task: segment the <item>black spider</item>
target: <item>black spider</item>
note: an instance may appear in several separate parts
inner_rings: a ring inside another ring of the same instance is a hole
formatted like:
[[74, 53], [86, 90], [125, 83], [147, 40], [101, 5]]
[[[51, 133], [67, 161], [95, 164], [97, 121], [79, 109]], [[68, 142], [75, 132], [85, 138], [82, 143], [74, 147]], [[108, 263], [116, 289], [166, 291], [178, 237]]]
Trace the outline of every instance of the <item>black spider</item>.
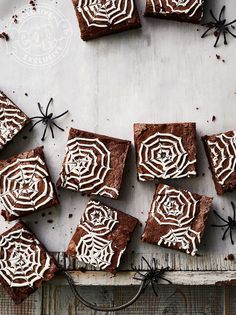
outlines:
[[232, 235], [232, 231], [235, 230], [236, 230], [236, 210], [235, 206], [233, 202], [231, 202], [232, 207], [233, 211], [233, 218], [229, 216], [228, 217], [228, 221], [223, 218], [214, 210], [215, 215], [221, 219], [226, 224], [218, 225], [211, 225], [214, 227], [226, 227], [226, 231], [225, 229], [224, 233], [222, 237], [222, 240], [224, 240], [227, 232], [230, 231], [230, 237], [232, 245], [234, 245], [234, 243]]
[[151, 284], [153, 291], [156, 296], [158, 296], [157, 292], [155, 288], [155, 284], [158, 284], [160, 278], [161, 279], [166, 281], [170, 284], [172, 284], [173, 283], [169, 280], [163, 277], [163, 274], [170, 269], [169, 267], [161, 268], [159, 271], [157, 268], [156, 261], [154, 257], [153, 260], [153, 266], [151, 266], [147, 260], [143, 257], [142, 256], [142, 260], [147, 264], [148, 268], [147, 272], [144, 274], [137, 270], [138, 269], [132, 266], [132, 270], [134, 270], [139, 276], [138, 278], [135, 274], [134, 279], [144, 282], [143, 293], [149, 285], [150, 284]]
[[42, 137], [41, 140], [44, 141], [48, 127], [50, 128], [51, 132], [52, 138], [54, 138], [53, 125], [62, 131], [64, 131], [64, 129], [59, 126], [55, 123], [55, 120], [63, 116], [68, 113], [68, 110], [57, 116], [53, 117], [53, 113], [48, 113], [49, 107], [53, 100], [51, 97], [46, 108], [46, 113], [44, 113], [40, 104], [41, 103], [38, 103], [38, 107], [40, 112], [42, 115], [43, 116], [37, 116], [30, 118], [33, 119], [41, 119], [35, 123], [34, 124], [30, 129], [29, 131], [32, 131], [35, 126], [39, 123], [42, 122], [45, 126], [44, 132]]
[[204, 24], [202, 24], [202, 25], [207, 27], [208, 29], [203, 33], [201, 37], [204, 38], [208, 33], [210, 31], [214, 29], [214, 35], [216, 36], [216, 40], [214, 46], [215, 48], [217, 45], [221, 35], [225, 36], [224, 37], [224, 45], [226, 45], [228, 44], [227, 39], [227, 34], [229, 34], [235, 38], [236, 38], [236, 35], [232, 33], [230, 29], [229, 28], [230, 24], [233, 29], [234, 29], [234, 26], [232, 24], [236, 23], [236, 19], [231, 22], [227, 23], [225, 18], [223, 18], [223, 15], [225, 11], [226, 6], [223, 6], [220, 12], [218, 20], [214, 15], [212, 10], [210, 10], [210, 13], [213, 19], [214, 20]]

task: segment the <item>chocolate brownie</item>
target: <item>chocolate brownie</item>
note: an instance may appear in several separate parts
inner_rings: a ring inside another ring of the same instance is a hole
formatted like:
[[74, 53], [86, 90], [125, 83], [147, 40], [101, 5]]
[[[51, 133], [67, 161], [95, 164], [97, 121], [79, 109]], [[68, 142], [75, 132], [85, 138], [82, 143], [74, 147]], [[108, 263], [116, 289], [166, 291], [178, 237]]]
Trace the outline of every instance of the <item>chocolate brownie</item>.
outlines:
[[42, 147], [37, 148], [20, 154], [5, 160], [0, 161], [0, 197], [1, 213], [6, 220], [10, 221], [29, 214], [36, 211], [51, 207], [59, 203], [55, 190], [50, 178]]
[[161, 124], [142, 124], [138, 123], [134, 125], [134, 137], [136, 149], [137, 168], [138, 180], [143, 181], [158, 179], [181, 178], [195, 176], [196, 174], [196, 157], [197, 153], [196, 138], [196, 123], [183, 123]]
[[43, 282], [46, 282], [53, 278], [58, 269], [55, 260], [49, 255], [44, 246], [40, 243], [32, 232], [21, 222], [19, 222], [10, 229], [0, 235], [0, 282], [16, 304], [19, 304], [35, 291], [42, 286]]
[[20, 108], [15, 105], [1, 90], [0, 92], [0, 150], [2, 150], [6, 144], [10, 142], [30, 121], [30, 120], [24, 112], [20, 110]]
[[138, 222], [136, 218], [107, 206], [95, 200], [90, 200], [87, 206], [79, 224], [69, 244], [67, 251], [68, 255], [75, 257], [80, 261], [93, 266], [99, 269], [114, 273], [117, 267], [119, 266], [121, 257], [125, 250], [133, 232]]
[[81, 38], [86, 41], [114, 33], [125, 31], [127, 30], [141, 27], [139, 15], [134, 0], [72, 0], [74, 5], [80, 28], [81, 34]]
[[142, 239], [145, 242], [185, 252], [188, 254], [195, 255], [198, 249], [197, 248], [200, 243], [205, 227], [206, 221], [209, 213], [213, 198], [208, 197], [189, 192], [190, 191], [176, 189], [167, 185], [159, 184], [156, 188], [148, 218]]
[[119, 195], [123, 172], [128, 151], [130, 147], [130, 141], [122, 140], [85, 131], [83, 131], [71, 128], [69, 134], [65, 157], [63, 163], [61, 172], [57, 184], [58, 187], [66, 188], [84, 193], [88, 195], [93, 194], [116, 199]]
[[206, 136], [202, 137], [209, 163], [217, 194], [221, 195], [226, 192], [236, 189], [236, 131], [230, 131], [216, 135]]
[[162, 18], [171, 19], [184, 22], [198, 23], [201, 22], [203, 16], [203, 12], [204, 0], [150, 0], [146, 0], [145, 16]]

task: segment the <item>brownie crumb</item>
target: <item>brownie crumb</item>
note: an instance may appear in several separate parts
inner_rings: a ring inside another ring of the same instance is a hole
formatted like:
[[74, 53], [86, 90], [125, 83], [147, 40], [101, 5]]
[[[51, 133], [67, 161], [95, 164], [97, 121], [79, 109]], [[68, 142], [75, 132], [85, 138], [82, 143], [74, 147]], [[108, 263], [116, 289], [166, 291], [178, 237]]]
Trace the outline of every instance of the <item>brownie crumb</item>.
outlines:
[[18, 16], [17, 15], [13, 15], [12, 18], [14, 23], [17, 24], [18, 22]]
[[217, 54], [216, 53], [216, 57], [219, 61], [221, 58], [221, 56]]
[[79, 271], [83, 273], [85, 273], [87, 271], [85, 267], [82, 267], [78, 268], [78, 272]]
[[213, 115], [212, 117], [212, 121], [213, 123], [216, 119], [216, 116]]
[[48, 223], [53, 223], [53, 220], [49, 219], [51, 220], [47, 220]]
[[205, 176], [205, 173], [203, 171], [202, 176]]
[[51, 215], [52, 214], [51, 210], [49, 213], [48, 211], [48, 215]]
[[73, 216], [73, 214], [69, 214], [68, 217], [68, 218], [72, 218]]
[[24, 95], [28, 97], [28, 93], [24, 93], [26, 94]]
[[222, 59], [222, 62], [225, 63], [225, 59]]
[[44, 216], [47, 214], [43, 213], [41, 215], [42, 217], [46, 217]]
[[29, 138], [26, 136], [21, 137], [25, 140]]
[[228, 259], [226, 260], [233, 261], [235, 260], [235, 258], [233, 254], [229, 254], [226, 258]]
[[199, 110], [199, 107], [196, 107], [196, 110]]
[[8, 34], [6, 32], [2, 32], [1, 34], [0, 32], [0, 38], [6, 40], [4, 41], [9, 41], [9, 39], [10, 39]]

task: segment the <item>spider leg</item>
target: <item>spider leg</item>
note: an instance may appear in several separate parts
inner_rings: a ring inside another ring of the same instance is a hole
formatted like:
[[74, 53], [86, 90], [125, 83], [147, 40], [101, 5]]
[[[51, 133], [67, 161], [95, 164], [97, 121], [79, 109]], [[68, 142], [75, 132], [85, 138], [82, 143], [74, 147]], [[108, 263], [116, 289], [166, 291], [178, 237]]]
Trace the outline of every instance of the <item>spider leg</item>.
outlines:
[[41, 105], [39, 102], [38, 105], [39, 110], [43, 117], [46, 117], [42, 110]]
[[223, 227], [228, 226], [228, 222], [227, 224], [221, 225], [214, 225], [214, 224], [210, 226], [215, 227]]
[[225, 10], [225, 5], [224, 5], [221, 10], [219, 16], [219, 20], [221, 21], [222, 20], [222, 16]]
[[227, 42], [226, 32], [228, 31], [223, 31], [224, 41], [224, 45], [225, 45], [229, 44]]
[[142, 257], [142, 258], [146, 263], [149, 268], [152, 269], [152, 268], [148, 261], [147, 261], [145, 257]]
[[221, 29], [218, 33], [214, 46], [215, 47], [216, 47], [220, 38], [222, 31]]
[[64, 131], [64, 129], [60, 127], [54, 122], [52, 122], [52, 124], [62, 131]]
[[155, 286], [153, 282], [151, 282], [152, 289], [156, 297], [157, 296], [158, 296], [157, 292], [155, 288]]
[[225, 27], [229, 26], [235, 23], [236, 23], [236, 19], [234, 20], [233, 21], [226, 24], [225, 23]]
[[46, 108], [46, 116], [48, 116], [48, 111], [49, 107], [53, 100], [53, 98], [51, 97]]
[[230, 229], [230, 234], [231, 244], [234, 245], [234, 243], [232, 235], [232, 229]]
[[59, 118], [67, 114], [69, 111], [68, 110], [66, 111], [61, 114], [57, 116], [52, 118], [51, 120], [54, 120]]
[[54, 140], [54, 134], [53, 129], [51, 125], [49, 125], [51, 132], [52, 137]]
[[233, 215], [234, 213], [233, 217], [233, 221], [235, 221], [236, 217], [236, 212], [235, 205], [232, 201], [231, 203], [233, 211]]
[[213, 26], [209, 28], [202, 34], [201, 38], [204, 38], [208, 33], [208, 32], [214, 28], [214, 26]]
[[213, 19], [217, 22], [218, 22], [218, 21], [214, 14], [212, 10], [210, 10], [210, 13]]
[[28, 130], [31, 132], [35, 126], [39, 123], [43, 121], [43, 119], [40, 120], [33, 124], [33, 126]]
[[143, 278], [139, 278], [134, 276], [133, 279], [140, 281], [143, 281], [145, 279]]
[[173, 283], [169, 280], [165, 278], [160, 276], [159, 278], [166, 281], [170, 284], [171, 284]]
[[46, 125], [45, 128], [43, 135], [44, 136], [40, 139], [43, 141], [45, 140], [46, 130], [47, 132], [48, 125]]
[[153, 256], [153, 264], [155, 269], [157, 269], [156, 262], [156, 260]]
[[222, 241], [223, 239], [224, 241], [226, 234], [230, 228], [229, 226], [225, 231], [222, 237]]
[[234, 34], [229, 30], [227, 30], [228, 33], [235, 38], [236, 38], [236, 35]]
[[213, 210], [214, 214], [216, 215], [222, 220], [227, 223], [229, 223], [217, 213], [216, 210]]

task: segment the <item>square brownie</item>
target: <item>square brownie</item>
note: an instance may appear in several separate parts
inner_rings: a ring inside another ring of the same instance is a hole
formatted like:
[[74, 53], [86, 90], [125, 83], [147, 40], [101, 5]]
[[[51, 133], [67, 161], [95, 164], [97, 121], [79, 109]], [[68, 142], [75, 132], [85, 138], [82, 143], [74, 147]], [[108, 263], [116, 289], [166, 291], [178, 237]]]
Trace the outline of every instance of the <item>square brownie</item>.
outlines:
[[119, 197], [119, 192], [122, 180], [123, 173], [128, 151], [130, 147], [130, 141], [123, 140], [71, 128], [69, 134], [66, 150], [66, 154], [63, 163], [61, 172], [57, 184], [58, 187], [66, 188], [80, 192], [88, 195], [93, 194], [115, 199]]
[[189, 192], [190, 191], [176, 189], [167, 185], [159, 184], [156, 188], [148, 218], [144, 232], [142, 236], [142, 241], [185, 252], [194, 256], [198, 250], [197, 248], [200, 243], [205, 227], [206, 221], [209, 213], [213, 198], [208, 197]]
[[48, 169], [46, 164], [42, 146], [38, 148], [25, 152], [5, 160], [0, 161], [0, 199], [1, 213], [6, 220], [10, 221], [37, 211], [57, 205], [59, 203], [54, 186], [51, 181]]
[[2, 150], [6, 144], [10, 142], [30, 121], [30, 120], [24, 112], [20, 110], [20, 108], [15, 105], [1, 90], [0, 92], [0, 150]]
[[144, 124], [136, 123], [134, 126], [134, 137], [136, 149], [137, 171], [139, 181], [145, 181], [157, 179], [162, 179], [190, 177], [196, 175], [196, 157], [197, 153], [196, 138], [196, 123], [183, 123], [161, 124]]
[[42, 286], [43, 282], [46, 282], [53, 278], [58, 269], [54, 258], [49, 255], [44, 246], [40, 243], [32, 232], [21, 222], [19, 222], [10, 229], [0, 235], [0, 282], [16, 304], [19, 304], [35, 291]]
[[79, 24], [81, 33], [81, 38], [86, 41], [110, 34], [124, 31], [132, 29], [141, 27], [139, 15], [134, 0], [87, 0], [72, 0], [73, 2]]
[[162, 18], [171, 19], [184, 22], [198, 23], [201, 22], [203, 16], [203, 12], [204, 0], [150, 0], [146, 0], [146, 6], [144, 15], [146, 16]]
[[98, 201], [90, 200], [87, 206], [74, 235], [71, 240], [68, 247], [67, 252], [68, 255], [75, 257], [80, 261], [93, 266], [99, 269], [114, 273], [117, 267], [119, 266], [121, 257], [125, 250], [133, 232], [138, 222], [136, 218], [107, 206]]
[[227, 132], [215, 135], [207, 136], [202, 137], [205, 149], [208, 159], [217, 194], [221, 195], [226, 192], [236, 189], [236, 131], [227, 131]]

